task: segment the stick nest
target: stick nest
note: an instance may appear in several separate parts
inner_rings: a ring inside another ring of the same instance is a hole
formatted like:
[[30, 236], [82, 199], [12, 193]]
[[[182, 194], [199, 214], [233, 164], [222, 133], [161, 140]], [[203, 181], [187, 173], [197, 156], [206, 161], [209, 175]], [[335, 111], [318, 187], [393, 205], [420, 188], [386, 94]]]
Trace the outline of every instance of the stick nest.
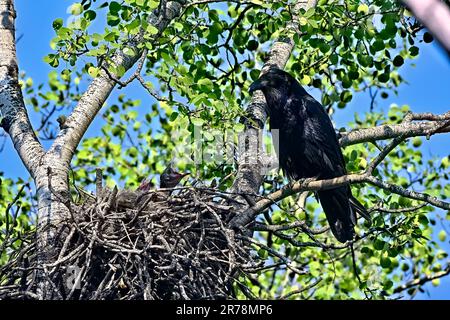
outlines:
[[[49, 227], [44, 231], [53, 236], [53, 249], [44, 251], [53, 258], [48, 259], [39, 252], [36, 232], [21, 239], [19, 248], [12, 249], [16, 239], [12, 239], [9, 247], [5, 250], [10, 260], [0, 268], [0, 299], [16, 298], [23, 299], [49, 298], [54, 299], [225, 299], [234, 298], [233, 283], [246, 268], [253, 268], [257, 264], [251, 259], [249, 247], [225, 225], [232, 211], [231, 198], [217, 191], [193, 188], [183, 188], [174, 192], [158, 190], [140, 192], [105, 188], [95, 197], [89, 198], [79, 205], [70, 204], [70, 217], [66, 217], [55, 227]], [[43, 264], [38, 261], [54, 261], [50, 264]]]

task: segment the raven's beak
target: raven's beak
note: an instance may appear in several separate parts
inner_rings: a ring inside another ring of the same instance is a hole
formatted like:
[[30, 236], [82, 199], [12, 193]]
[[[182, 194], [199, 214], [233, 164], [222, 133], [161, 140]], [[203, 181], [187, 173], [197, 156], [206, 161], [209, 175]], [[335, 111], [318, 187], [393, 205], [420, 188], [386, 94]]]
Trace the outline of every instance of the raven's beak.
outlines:
[[259, 80], [254, 81], [249, 88], [249, 92], [251, 95], [254, 91], [258, 90], [261, 90], [263, 87], [261, 80], [257, 79]]

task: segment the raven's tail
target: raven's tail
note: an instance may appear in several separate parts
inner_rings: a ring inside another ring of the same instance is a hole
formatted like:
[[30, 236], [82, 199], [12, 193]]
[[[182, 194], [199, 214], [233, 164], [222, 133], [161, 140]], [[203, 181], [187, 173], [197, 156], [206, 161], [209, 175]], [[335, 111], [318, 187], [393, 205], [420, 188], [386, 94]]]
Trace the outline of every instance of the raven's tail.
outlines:
[[371, 223], [370, 215], [363, 205], [352, 195], [349, 186], [328, 190], [323, 190], [318, 192], [318, 196], [323, 209], [325, 213], [330, 226], [331, 231], [338, 241], [344, 243], [349, 240], [353, 240], [355, 234], [354, 227], [357, 221], [356, 212], [358, 213]]
[[353, 240], [355, 234], [354, 227], [356, 224], [356, 216], [355, 211], [350, 201], [347, 187], [339, 187], [339, 188], [328, 190], [323, 190], [318, 192], [318, 196], [323, 209], [325, 213], [332, 232], [338, 241], [344, 243], [349, 240]]
[[367, 220], [371, 225], [372, 221], [369, 213], [365, 207], [352, 195], [350, 195], [349, 201], [354, 210]]

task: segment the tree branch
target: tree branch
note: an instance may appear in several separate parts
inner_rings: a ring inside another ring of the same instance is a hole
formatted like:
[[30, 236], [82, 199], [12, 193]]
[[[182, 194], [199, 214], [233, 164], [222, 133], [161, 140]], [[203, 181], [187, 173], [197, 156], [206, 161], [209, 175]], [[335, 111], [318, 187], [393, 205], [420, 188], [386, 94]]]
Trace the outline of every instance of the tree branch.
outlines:
[[416, 206], [403, 208], [393, 209], [382, 207], [378, 205], [373, 207], [368, 210], [369, 213], [376, 211], [386, 213], [394, 213], [392, 214], [406, 213], [416, 211], [426, 206], [427, 205], [426, 203], [422, 203], [422, 204]]
[[319, 277], [313, 281], [309, 284], [305, 286], [300, 289], [295, 290], [288, 293], [280, 297], [279, 300], [285, 300], [290, 297], [294, 295], [300, 294], [308, 290], [309, 290], [319, 284], [322, 280], [322, 279], [323, 278]]
[[403, 188], [398, 186], [378, 179], [370, 175], [368, 171], [361, 174], [351, 174], [331, 179], [319, 180], [312, 181], [308, 179], [301, 180], [296, 182], [292, 185], [289, 184], [274, 192], [264, 197], [243, 213], [234, 217], [230, 222], [230, 227], [235, 228], [245, 227], [251, 222], [262, 212], [267, 209], [275, 203], [285, 198], [294, 194], [306, 191], [314, 191], [331, 189], [351, 184], [362, 183], [368, 183], [402, 196], [416, 200], [422, 201], [446, 210], [450, 210], [450, 203], [441, 200], [436, 197]]
[[367, 171], [371, 174], [374, 170], [387, 156], [391, 151], [401, 143], [404, 139], [403, 135], [394, 138], [391, 142], [391, 143], [386, 146], [377, 156], [374, 160], [372, 160], [367, 169]]
[[[102, 70], [99, 76], [93, 80], [87, 89], [80, 99], [72, 114], [67, 119], [66, 124], [67, 128], [61, 131], [55, 140], [49, 152], [56, 154], [64, 163], [70, 163], [74, 153], [79, 143], [93, 120], [105, 102], [114, 87], [117, 83], [117, 80], [109, 76], [105, 70]], [[159, 30], [159, 34], [166, 28], [170, 21], [180, 14], [183, 5], [176, 1], [171, 1], [166, 4], [165, 8], [161, 8], [157, 14], [155, 11], [149, 16], [149, 23], [153, 25]], [[135, 54], [130, 56], [119, 50], [114, 54], [111, 60], [116, 67], [121, 66], [128, 70], [141, 58], [143, 51], [138, 48], [139, 43], [143, 42], [143, 34], [137, 36], [135, 40], [130, 43], [127, 47], [132, 49]]]
[[[450, 111], [441, 115], [436, 115], [428, 113], [420, 114], [411, 113], [406, 116], [405, 121], [399, 124], [391, 125], [383, 125], [375, 127], [363, 129], [359, 129], [345, 133], [340, 133], [341, 136], [339, 141], [341, 146], [343, 147], [365, 142], [372, 142], [378, 140], [384, 140], [402, 136], [406, 138], [418, 136], [430, 136], [437, 133], [446, 133], [450, 132], [450, 125], [448, 122], [450, 119]], [[412, 122], [416, 120], [421, 122]]]
[[446, 268], [439, 272], [430, 275], [426, 275], [417, 279], [415, 279], [400, 286], [394, 289], [394, 293], [399, 293], [401, 292], [417, 286], [421, 286], [428, 282], [444, 277], [450, 274], [450, 264], [447, 264]]
[[35, 176], [38, 165], [44, 154], [43, 149], [36, 136], [31, 125], [25, 106], [20, 86], [18, 80], [18, 70], [15, 41], [15, 19], [16, 15], [12, 0], [0, 0], [0, 14], [1, 18], [0, 31], [0, 126], [8, 133], [12, 140], [13, 144], [25, 166], [32, 176]]
[[427, 194], [405, 189], [396, 185], [377, 179], [372, 176], [366, 176], [364, 182], [368, 183], [383, 189], [388, 190], [396, 194], [412, 199], [426, 202], [437, 207], [447, 210], [450, 210], [450, 203], [440, 200], [437, 197], [431, 196]]

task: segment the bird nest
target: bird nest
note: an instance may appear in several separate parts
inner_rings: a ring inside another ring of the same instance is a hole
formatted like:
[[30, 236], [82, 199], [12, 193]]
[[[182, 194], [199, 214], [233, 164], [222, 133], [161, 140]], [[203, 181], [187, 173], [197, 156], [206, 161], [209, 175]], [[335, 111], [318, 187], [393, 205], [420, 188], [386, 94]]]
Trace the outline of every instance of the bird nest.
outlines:
[[104, 188], [96, 197], [92, 197], [78, 205], [70, 204], [70, 216], [64, 219], [52, 232], [56, 232], [54, 247], [50, 252], [52, 264], [42, 264], [37, 243], [37, 232], [22, 239], [20, 248], [8, 249], [9, 261], [0, 268], [0, 299], [11, 298], [27, 299], [42, 298], [43, 283], [50, 287], [44, 287], [45, 297], [55, 299], [221, 299], [234, 297], [233, 283], [248, 266], [254, 267], [248, 246], [225, 225], [232, 211], [229, 197], [212, 189], [183, 188], [173, 191], [155, 190], [143, 192], [135, 191], [120, 191]]

